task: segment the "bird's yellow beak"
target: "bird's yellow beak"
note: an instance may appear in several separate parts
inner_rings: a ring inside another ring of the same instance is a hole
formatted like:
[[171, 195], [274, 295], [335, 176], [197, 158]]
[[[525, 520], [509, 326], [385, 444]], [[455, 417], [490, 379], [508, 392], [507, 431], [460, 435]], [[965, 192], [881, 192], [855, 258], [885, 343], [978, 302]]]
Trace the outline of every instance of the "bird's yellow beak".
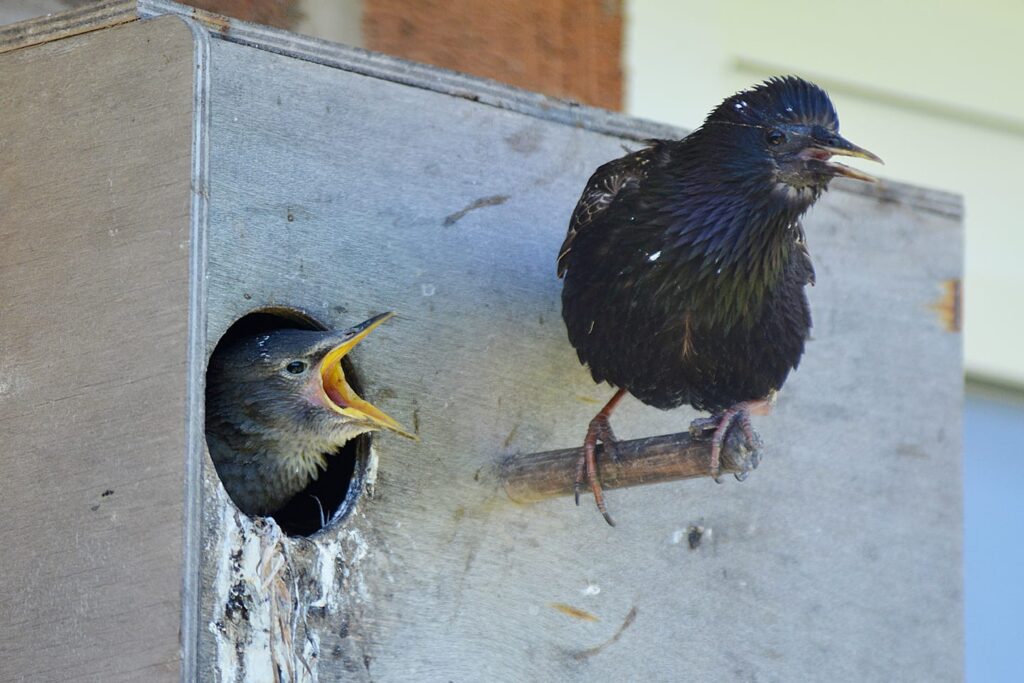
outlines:
[[861, 181], [874, 183], [879, 182], [877, 178], [860, 170], [829, 160], [833, 156], [844, 156], [869, 160], [884, 165], [883, 160], [873, 153], [850, 142], [844, 138], [836, 136], [834, 143], [830, 145], [816, 145], [807, 149], [804, 153], [806, 157], [816, 159], [825, 163], [835, 175], [842, 176]]
[[346, 381], [341, 361], [356, 345], [370, 334], [374, 329], [394, 315], [391, 311], [374, 317], [346, 331], [344, 340], [326, 353], [320, 362], [318, 372], [328, 408], [342, 415], [361, 421], [368, 421], [382, 428], [387, 429], [407, 438], [418, 440], [417, 436], [405, 430], [398, 422], [370, 403], [359, 397]]

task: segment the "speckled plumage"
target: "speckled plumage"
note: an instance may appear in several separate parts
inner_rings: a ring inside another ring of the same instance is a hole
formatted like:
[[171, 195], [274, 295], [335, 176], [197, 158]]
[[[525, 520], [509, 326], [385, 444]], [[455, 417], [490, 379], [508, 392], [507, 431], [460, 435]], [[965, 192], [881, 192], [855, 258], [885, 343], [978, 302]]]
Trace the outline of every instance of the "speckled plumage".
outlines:
[[776, 80], [726, 99], [708, 118], [704, 125], [681, 141], [655, 140], [643, 149], [601, 166], [591, 177], [576, 208], [558, 260], [558, 273], [564, 279], [563, 312], [570, 340], [596, 381], [623, 388], [647, 404], [666, 409], [685, 404], [717, 413], [742, 400], [762, 398], [781, 387], [789, 372], [798, 365], [812, 321], [803, 287], [815, 280], [800, 218], [824, 190], [831, 175], [798, 187], [781, 180], [764, 135], [775, 122], [817, 126], [823, 136], [838, 133], [838, 119], [824, 92], [807, 82], [789, 78]]
[[757, 448], [748, 413], [764, 409], [800, 361], [812, 322], [804, 287], [815, 279], [800, 219], [837, 175], [873, 181], [871, 177], [830, 160], [834, 154], [881, 160], [839, 136], [837, 114], [824, 90], [796, 77], [776, 78], [726, 99], [709, 115], [701, 127], [682, 140], [651, 140], [647, 147], [602, 165], [591, 177], [573, 213], [557, 262], [557, 273], [564, 281], [561, 303], [570, 341], [597, 383], [604, 381], [620, 389], [590, 423], [577, 473], [577, 499], [584, 477], [590, 481], [598, 507], [609, 522], [596, 472], [596, 442], [615, 450], [609, 416], [625, 392], [656, 408], [669, 409], [685, 404], [714, 413], [710, 473], [717, 478], [721, 445], [732, 422], [740, 422], [751, 448]]

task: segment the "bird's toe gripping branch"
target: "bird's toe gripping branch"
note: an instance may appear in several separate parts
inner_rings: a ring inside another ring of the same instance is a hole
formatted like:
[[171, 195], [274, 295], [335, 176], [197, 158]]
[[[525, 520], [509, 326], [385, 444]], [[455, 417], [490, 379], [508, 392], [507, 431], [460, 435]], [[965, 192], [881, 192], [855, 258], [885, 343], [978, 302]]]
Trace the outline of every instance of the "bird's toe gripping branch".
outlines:
[[735, 459], [740, 468], [740, 472], [733, 472], [734, 476], [737, 481], [742, 482], [747, 479], [751, 471], [757, 468], [762, 458], [763, 443], [760, 437], [755, 431], [751, 431], [753, 439], [744, 430], [744, 438], [743, 442], [736, 450], [737, 454], [741, 454], [746, 457], [739, 459]]
[[613, 462], [619, 463], [617, 446], [618, 442], [611, 427], [608, 416], [602, 413], [596, 416], [590, 423], [584, 442], [584, 453], [579, 459], [577, 464], [574, 491], [576, 506], [580, 504], [580, 496], [584, 482], [588, 482], [594, 495], [596, 505], [609, 525], [615, 526], [614, 522], [607, 511], [604, 500], [602, 488], [596, 464], [596, 448], [599, 441], [604, 445], [604, 453], [610, 456]]
[[742, 463], [741, 471], [734, 473], [736, 480], [742, 482], [749, 476], [749, 472], [757, 467], [761, 458], [761, 449], [763, 445], [759, 435], [754, 431], [750, 418], [751, 414], [766, 414], [770, 410], [772, 399], [742, 402], [733, 406], [720, 415], [707, 418], [698, 418], [690, 424], [690, 433], [693, 438], [707, 438], [707, 433], [711, 432], [711, 451], [710, 474], [716, 483], [720, 483], [722, 447], [733, 425], [737, 425], [741, 428], [744, 439], [740, 451], [746, 456]]
[[617, 447], [618, 443], [610, 424], [610, 415], [627, 392], [620, 388], [607, 403], [590, 422], [583, 446], [583, 453], [577, 463], [574, 487], [575, 503], [579, 505], [580, 495], [584, 480], [589, 482], [597, 507], [610, 527], [615, 525], [606, 508], [596, 462], [596, 448], [598, 440], [604, 444], [604, 450], [617, 465], [620, 461]]

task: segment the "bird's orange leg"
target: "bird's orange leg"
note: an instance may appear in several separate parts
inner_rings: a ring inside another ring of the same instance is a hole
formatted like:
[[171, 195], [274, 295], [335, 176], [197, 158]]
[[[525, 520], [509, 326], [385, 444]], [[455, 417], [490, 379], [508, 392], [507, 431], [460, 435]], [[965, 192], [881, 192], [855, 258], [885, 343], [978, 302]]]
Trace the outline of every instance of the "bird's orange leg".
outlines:
[[605, 450], [613, 459], [617, 459], [615, 448], [617, 440], [611, 428], [609, 419], [612, 412], [627, 392], [620, 388], [590, 422], [584, 442], [584, 454], [577, 463], [575, 483], [575, 502], [579, 505], [580, 493], [585, 479], [589, 482], [597, 507], [609, 525], [616, 526], [608, 513], [605, 505], [596, 463], [596, 447], [598, 440], [604, 444]]

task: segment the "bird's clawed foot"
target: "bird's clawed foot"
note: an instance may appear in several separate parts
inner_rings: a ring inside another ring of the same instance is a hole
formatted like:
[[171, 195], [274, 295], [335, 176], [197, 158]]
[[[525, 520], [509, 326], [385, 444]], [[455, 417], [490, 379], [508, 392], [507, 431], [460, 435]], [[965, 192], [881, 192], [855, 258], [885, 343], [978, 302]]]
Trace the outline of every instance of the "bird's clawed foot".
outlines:
[[579, 505], [580, 495], [584, 481], [589, 482], [597, 507], [610, 527], [616, 525], [606, 510], [596, 463], [596, 448], [598, 440], [604, 444], [604, 450], [614, 461], [618, 463], [617, 440], [611, 428], [609, 420], [611, 413], [626, 394], [626, 390], [620, 388], [591, 421], [584, 442], [584, 454], [579, 460], [577, 464], [574, 490], [576, 504]]
[[604, 445], [604, 451], [614, 462], [618, 462], [617, 445], [617, 440], [611, 427], [608, 416], [602, 412], [591, 420], [584, 442], [584, 455], [578, 460], [574, 490], [576, 506], [580, 501], [580, 494], [585, 481], [589, 483], [595, 498], [595, 503], [609, 525], [615, 526], [614, 522], [607, 511], [603, 497], [603, 493], [596, 465], [596, 448], [599, 441]]
[[730, 408], [720, 415], [704, 418], [697, 418], [690, 425], [691, 438], [704, 440], [710, 435], [712, 447], [711, 452], [710, 473], [716, 483], [720, 483], [721, 463], [721, 451], [732, 426], [737, 423], [742, 430], [743, 440], [741, 449], [746, 456], [741, 464], [743, 469], [733, 475], [739, 481], [744, 481], [749, 475], [750, 471], [757, 467], [761, 458], [762, 441], [753, 429], [750, 418], [751, 413], [758, 414], [766, 414], [771, 405], [768, 400], [742, 402]]
[[742, 462], [737, 463], [742, 467], [741, 471], [734, 473], [734, 476], [737, 481], [742, 482], [746, 480], [752, 470], [757, 468], [761, 460], [762, 456], [761, 450], [763, 445], [759, 435], [754, 431], [754, 442], [747, 441], [744, 434], [745, 443], [741, 446], [741, 451], [745, 456]]

